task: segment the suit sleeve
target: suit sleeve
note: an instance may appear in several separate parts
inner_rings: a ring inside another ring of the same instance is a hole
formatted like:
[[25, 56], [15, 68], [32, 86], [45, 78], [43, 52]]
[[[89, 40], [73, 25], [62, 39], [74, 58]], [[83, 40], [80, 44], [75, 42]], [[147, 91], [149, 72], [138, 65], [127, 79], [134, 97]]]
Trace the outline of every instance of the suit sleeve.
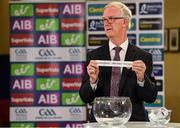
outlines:
[[82, 82], [79, 92], [81, 98], [84, 103], [89, 103], [93, 102], [93, 101], [95, 97], [95, 93], [92, 88], [90, 84], [88, 72], [87, 74], [87, 67], [91, 59], [90, 55], [88, 53], [87, 55], [87, 59], [85, 67], [85, 72]]
[[144, 75], [145, 80], [144, 87], [139, 87], [141, 86], [137, 85], [137, 93], [138, 99], [142, 99], [140, 100], [144, 101], [148, 103], [151, 103], [155, 101], [157, 97], [157, 94], [156, 81], [153, 74], [153, 70], [152, 55], [148, 53], [149, 54], [147, 54], [143, 57], [143, 61], [144, 61], [146, 65], [146, 69], [145, 76]]

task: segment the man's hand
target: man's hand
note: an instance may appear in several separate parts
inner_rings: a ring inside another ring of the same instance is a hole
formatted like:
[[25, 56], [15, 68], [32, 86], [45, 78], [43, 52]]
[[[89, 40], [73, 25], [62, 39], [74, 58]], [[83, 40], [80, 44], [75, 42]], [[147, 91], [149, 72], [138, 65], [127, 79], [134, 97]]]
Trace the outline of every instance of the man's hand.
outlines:
[[87, 67], [87, 71], [90, 78], [90, 83], [92, 84], [96, 83], [97, 79], [98, 79], [99, 71], [99, 67], [96, 62], [95, 60], [91, 60]]
[[132, 70], [135, 71], [136, 75], [138, 80], [142, 82], [143, 80], [144, 82], [144, 76], [146, 68], [146, 66], [142, 60], [137, 60], [133, 62], [132, 66]]

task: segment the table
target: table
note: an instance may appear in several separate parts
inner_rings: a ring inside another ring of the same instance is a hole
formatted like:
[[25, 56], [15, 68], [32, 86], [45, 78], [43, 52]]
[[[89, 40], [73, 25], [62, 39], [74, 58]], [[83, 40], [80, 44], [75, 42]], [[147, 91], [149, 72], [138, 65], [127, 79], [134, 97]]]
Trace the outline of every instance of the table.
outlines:
[[[111, 127], [113, 126], [109, 127], [107, 125], [107, 128], [180, 128], [180, 123], [172, 123], [172, 122], [167, 124], [164, 126], [159, 127], [157, 126], [151, 126], [147, 125], [150, 123], [148, 122], [129, 122], [127, 123], [123, 126], [117, 127], [119, 126]], [[86, 123], [85, 125], [84, 123], [84, 128], [106, 128], [106, 126], [104, 125], [100, 125], [97, 123]]]

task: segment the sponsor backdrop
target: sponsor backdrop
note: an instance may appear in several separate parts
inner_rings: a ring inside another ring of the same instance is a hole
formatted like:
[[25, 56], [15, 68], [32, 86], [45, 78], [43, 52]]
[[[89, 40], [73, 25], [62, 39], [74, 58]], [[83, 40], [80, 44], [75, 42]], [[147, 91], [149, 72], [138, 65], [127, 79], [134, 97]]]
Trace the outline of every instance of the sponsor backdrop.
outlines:
[[80, 87], [83, 74], [84, 74], [84, 63], [86, 59], [85, 36], [85, 20], [86, 10], [84, 1], [74, 2], [61, 1], [61, 2], [41, 2], [36, 1], [26, 2], [25, 0], [18, 2], [9, 2], [10, 16], [10, 50], [11, 72], [11, 82], [10, 86], [11, 92], [11, 100], [10, 115], [11, 127], [44, 127], [48, 126], [55, 127], [82, 127], [82, 122], [87, 121], [87, 109], [85, 105], [80, 99], [78, 91]]
[[[140, 47], [146, 51], [152, 54], [153, 58], [153, 73], [155, 77], [157, 79], [158, 93], [158, 97], [154, 104], [150, 104], [144, 103], [148, 107], [160, 107], [164, 106], [164, 49], [164, 37], [163, 32], [164, 34], [164, 28], [163, 15], [164, 5], [163, 0], [120, 0], [124, 3], [129, 7], [132, 12], [131, 28], [130, 29], [128, 33], [129, 42]], [[87, 49], [90, 50], [96, 48], [101, 45], [108, 40], [105, 34], [103, 27], [102, 15], [103, 13], [103, 7], [110, 1], [90, 1], [86, 3], [86, 8], [87, 16], [86, 14], [87, 24], [87, 36], [86, 40], [87, 44]]]
[[[25, 1], [15, 2], [11, 1], [9, 4], [10, 16], [10, 50], [11, 72], [11, 82], [10, 86], [11, 92], [11, 96], [10, 119], [12, 127], [24, 127], [28, 126], [33, 127], [47, 126], [58, 127], [82, 127], [82, 122], [87, 121], [87, 110], [85, 105], [81, 100], [78, 93], [85, 68], [84, 63], [86, 59], [86, 50], [91, 50], [103, 44], [107, 39], [104, 32], [102, 18], [103, 8], [107, 3], [107, 1], [80, 1], [76, 2], [70, 1], [59, 2], [55, 1], [51, 2], [33, 1], [29, 2]], [[153, 55], [153, 64], [154, 68], [153, 72], [157, 80], [158, 90], [158, 97], [155, 103], [151, 104], [144, 104], [148, 107], [159, 107], [164, 106], [164, 55], [163, 51], [164, 45], [163, 28], [164, 30], [163, 13], [163, 0], [136, 0], [130, 1], [126, 0], [122, 0], [131, 10], [133, 15], [131, 24], [131, 28], [128, 33], [129, 42], [142, 48]], [[86, 34], [84, 33], [87, 28]]]

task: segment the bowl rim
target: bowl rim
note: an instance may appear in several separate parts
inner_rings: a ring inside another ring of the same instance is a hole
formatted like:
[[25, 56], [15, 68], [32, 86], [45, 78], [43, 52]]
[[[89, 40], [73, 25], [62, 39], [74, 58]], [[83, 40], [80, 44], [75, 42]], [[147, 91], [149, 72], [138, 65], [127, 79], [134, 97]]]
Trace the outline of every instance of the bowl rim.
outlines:
[[101, 97], [95, 97], [95, 99], [131, 99], [129, 97], [125, 96], [119, 96], [121, 97], [113, 96], [108, 97], [110, 96], [103, 96]]
[[[153, 110], [159, 110], [161, 108], [147, 108], [147, 110], [146, 108], [147, 112], [151, 112]], [[166, 109], [169, 111], [167, 112], [172, 112], [172, 110], [170, 109]]]

